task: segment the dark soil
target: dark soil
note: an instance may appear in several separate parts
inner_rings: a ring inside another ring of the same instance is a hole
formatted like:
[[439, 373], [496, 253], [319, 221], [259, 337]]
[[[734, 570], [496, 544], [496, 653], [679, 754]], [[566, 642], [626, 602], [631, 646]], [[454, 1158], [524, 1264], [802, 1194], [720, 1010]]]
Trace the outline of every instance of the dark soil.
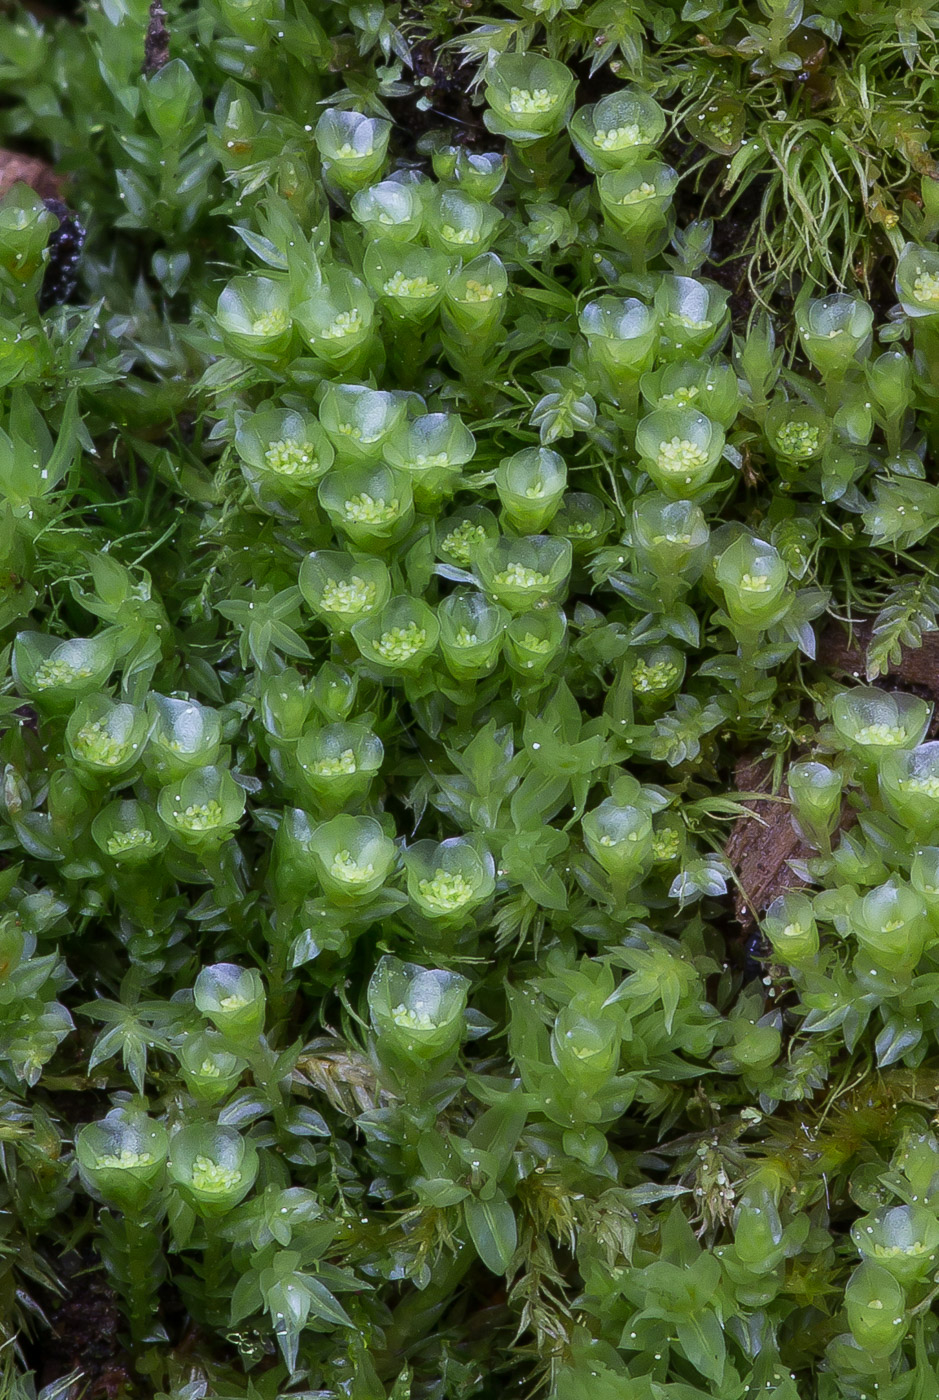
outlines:
[[82, 1400], [117, 1400], [131, 1390], [131, 1363], [119, 1340], [121, 1320], [116, 1297], [96, 1259], [90, 1254], [69, 1253], [57, 1262], [57, 1269], [67, 1294], [57, 1309], [51, 1313], [52, 1335], [45, 1335], [29, 1362], [36, 1370], [40, 1385], [47, 1385], [75, 1371], [82, 1372]]
[[762, 192], [756, 181], [748, 189], [731, 215], [715, 218], [710, 257], [704, 269], [706, 274], [730, 293], [729, 305], [734, 328], [743, 332], [756, 303], [749, 279], [750, 255], [745, 251], [749, 246], [757, 219]]
[[[482, 121], [483, 105], [474, 105], [469, 92], [471, 69], [458, 67], [458, 55], [449, 51], [438, 53], [432, 40], [420, 40], [411, 49], [412, 72], [407, 75], [416, 85], [415, 91], [399, 98], [386, 99], [386, 104], [395, 122], [393, 137], [397, 154], [407, 160], [421, 159], [418, 142], [431, 132], [446, 130], [448, 143], [479, 151], [501, 149], [503, 143], [487, 131]], [[418, 106], [419, 100], [428, 103], [426, 110]]]

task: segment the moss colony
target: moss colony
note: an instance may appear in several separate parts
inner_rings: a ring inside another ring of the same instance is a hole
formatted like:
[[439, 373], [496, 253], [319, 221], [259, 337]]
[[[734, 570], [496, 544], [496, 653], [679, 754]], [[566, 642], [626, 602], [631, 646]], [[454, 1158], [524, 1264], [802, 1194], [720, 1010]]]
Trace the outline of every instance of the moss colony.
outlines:
[[939, 665], [939, 165], [939, 7], [872, 0], [492, 0], [368, 0], [95, 0], [68, 12], [0, 5], [0, 1395], [18, 1400], [781, 1400], [937, 1400], [939, 1393]]

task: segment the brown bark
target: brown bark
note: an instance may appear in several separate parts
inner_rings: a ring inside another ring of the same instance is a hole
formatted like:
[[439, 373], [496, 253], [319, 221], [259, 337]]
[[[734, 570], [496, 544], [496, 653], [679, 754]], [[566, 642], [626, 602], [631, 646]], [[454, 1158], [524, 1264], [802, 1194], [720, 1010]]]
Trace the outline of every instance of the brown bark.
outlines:
[[18, 182], [22, 182], [30, 186], [42, 199], [62, 199], [64, 195], [64, 182], [45, 161], [38, 158], [0, 148], [0, 197], [6, 194], [12, 186]]

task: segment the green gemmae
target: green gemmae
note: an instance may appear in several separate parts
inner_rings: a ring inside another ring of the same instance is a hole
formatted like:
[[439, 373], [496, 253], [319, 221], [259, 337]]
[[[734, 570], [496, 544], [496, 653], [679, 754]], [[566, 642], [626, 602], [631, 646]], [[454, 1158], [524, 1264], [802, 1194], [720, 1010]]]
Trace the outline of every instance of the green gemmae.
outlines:
[[288, 313], [282, 308], [274, 308], [258, 317], [253, 321], [251, 329], [257, 336], [271, 336], [279, 334], [285, 331], [289, 324]]
[[412, 1010], [402, 1002], [392, 1009], [391, 1015], [395, 1024], [403, 1028], [414, 1030], [430, 1030], [435, 1029], [435, 1023], [429, 1014], [425, 1011]]
[[344, 511], [348, 520], [354, 523], [378, 525], [387, 524], [395, 520], [399, 514], [399, 500], [393, 499], [387, 503], [383, 497], [375, 498], [365, 492], [345, 500]]
[[337, 757], [332, 758], [326, 757], [315, 761], [308, 765], [309, 770], [320, 776], [329, 776], [329, 777], [354, 774], [357, 770], [357, 765], [354, 751], [350, 748], [342, 751]]
[[374, 644], [374, 650], [385, 660], [391, 662], [401, 662], [410, 659], [426, 644], [427, 636], [426, 630], [413, 622], [404, 627], [393, 627], [385, 631]]
[[681, 848], [680, 834], [676, 829], [670, 827], [658, 832], [654, 832], [652, 840], [652, 851], [654, 859], [660, 863], [674, 859], [679, 853]]
[[432, 877], [418, 882], [418, 889], [423, 899], [429, 904], [442, 911], [450, 912], [460, 908], [472, 898], [474, 891], [474, 886], [459, 873], [449, 873], [439, 867]]
[[666, 689], [673, 684], [679, 673], [679, 667], [673, 662], [665, 660], [656, 662], [650, 665], [639, 657], [634, 666], [632, 676], [632, 685], [635, 692], [642, 694], [655, 693]]
[[281, 476], [302, 478], [310, 475], [317, 470], [319, 464], [316, 457], [309, 447], [296, 441], [282, 440], [271, 443], [264, 455], [265, 462], [269, 469]]
[[475, 279], [467, 279], [465, 283], [462, 300], [471, 304], [479, 304], [488, 302], [494, 299], [495, 289], [491, 283], [483, 283]]
[[644, 181], [624, 194], [618, 201], [620, 205], [629, 205], [642, 202], [656, 195], [656, 186], [648, 181]]
[[820, 428], [805, 421], [792, 421], [781, 426], [775, 434], [777, 447], [782, 453], [795, 458], [811, 457], [818, 451], [820, 440]]
[[907, 736], [905, 730], [900, 726], [880, 722], [861, 727], [853, 735], [855, 742], [865, 745], [903, 746], [906, 742]]
[[484, 528], [469, 521], [465, 521], [445, 537], [441, 547], [454, 558], [457, 562], [467, 566], [471, 563], [475, 552], [485, 545], [487, 536]]
[[518, 563], [513, 562], [505, 569], [494, 575], [494, 581], [499, 587], [528, 589], [543, 588], [550, 584], [548, 575]]
[[363, 324], [361, 313], [355, 309], [350, 311], [339, 313], [333, 321], [320, 332], [321, 338], [337, 340], [353, 335], [362, 330]]
[[478, 234], [472, 227], [457, 228], [448, 224], [441, 226], [441, 236], [449, 242], [457, 244], [470, 244], [476, 242]]
[[320, 606], [324, 611], [339, 613], [356, 613], [365, 611], [374, 607], [377, 594], [377, 586], [354, 574], [348, 582], [328, 580], [323, 589], [320, 600]]
[[512, 87], [510, 91], [509, 102], [509, 108], [515, 115], [530, 115], [548, 112], [555, 106], [558, 99], [557, 94], [552, 94], [547, 88], [527, 89]]
[[924, 777], [912, 777], [901, 779], [899, 784], [902, 789], [910, 792], [921, 793], [932, 798], [939, 799], [939, 776], [928, 776]]
[[183, 812], [178, 811], [174, 813], [175, 819], [179, 826], [190, 831], [200, 831], [211, 830], [222, 824], [224, 815], [222, 806], [217, 800], [211, 799], [205, 803], [188, 805]]
[[920, 270], [913, 281], [913, 292], [917, 300], [925, 304], [931, 304], [939, 307], [939, 274]]
[[359, 864], [351, 854], [349, 850], [342, 850], [335, 854], [330, 866], [330, 872], [335, 878], [349, 884], [363, 883], [371, 879], [374, 874], [374, 867], [372, 863]]
[[62, 660], [49, 659], [42, 662], [35, 671], [34, 684], [36, 689], [42, 691], [53, 687], [73, 684], [76, 681], [85, 679], [92, 675], [92, 667], [75, 665]]
[[637, 123], [628, 123], [617, 127], [606, 130], [597, 130], [594, 134], [594, 142], [597, 147], [603, 150], [610, 151], [618, 150], [638, 144], [641, 139], [641, 132]]
[[410, 277], [398, 269], [383, 285], [383, 290], [386, 295], [402, 298], [415, 299], [424, 299], [436, 294], [439, 289], [437, 284], [433, 283], [423, 274]]
[[107, 838], [105, 844], [107, 851], [110, 855], [117, 855], [129, 850], [155, 845], [153, 834], [146, 828], [133, 827], [125, 831], [115, 833]]
[[93, 721], [81, 726], [73, 741], [74, 746], [86, 760], [104, 766], [112, 766], [124, 761], [133, 746], [112, 736], [105, 725], [99, 721]]
[[552, 650], [554, 644], [550, 638], [540, 637], [529, 631], [524, 636], [521, 641], [521, 646], [526, 650], [537, 654], [546, 655]]
[[98, 1167], [109, 1169], [131, 1169], [142, 1166], [152, 1165], [154, 1161], [153, 1153], [147, 1152], [140, 1152], [129, 1149], [122, 1149], [118, 1154], [104, 1154], [97, 1157], [96, 1162]]
[[689, 439], [679, 438], [677, 435], [668, 440], [659, 443], [656, 462], [660, 470], [675, 474], [696, 470], [706, 465], [708, 461], [708, 452]]
[[191, 1177], [192, 1185], [199, 1191], [221, 1194], [229, 1192], [242, 1181], [242, 1173], [238, 1169], [224, 1167], [209, 1157], [199, 1155], [192, 1162]]

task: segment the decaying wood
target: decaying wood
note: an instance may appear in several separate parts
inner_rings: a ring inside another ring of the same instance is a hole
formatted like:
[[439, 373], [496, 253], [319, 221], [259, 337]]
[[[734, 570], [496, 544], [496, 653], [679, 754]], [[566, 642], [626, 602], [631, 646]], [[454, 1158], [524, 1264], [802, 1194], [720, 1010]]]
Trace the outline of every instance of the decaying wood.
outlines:
[[152, 0], [149, 11], [149, 20], [144, 47], [144, 58], [142, 70], [145, 75], [150, 75], [160, 70], [169, 60], [169, 50], [170, 36], [167, 24], [167, 14], [161, 0]]
[[[732, 829], [724, 850], [743, 888], [735, 894], [735, 912], [738, 920], [748, 932], [756, 926], [756, 920], [779, 894], [802, 884], [788, 862], [811, 857], [815, 853], [800, 842], [792, 826], [788, 802], [756, 801], [747, 803], [755, 817], [739, 819]], [[840, 679], [865, 683], [866, 653], [872, 630], [871, 623], [856, 623], [850, 633], [841, 623], [831, 622], [819, 638], [818, 663], [826, 672]], [[924, 634], [921, 648], [904, 648], [899, 665], [890, 665], [887, 675], [876, 682], [887, 690], [903, 687], [914, 689], [939, 703], [939, 632]], [[741, 759], [734, 772], [737, 791], [770, 792], [773, 766], [769, 759]], [[842, 815], [842, 827], [853, 824], [854, 813], [846, 807]]]
[[12, 186], [18, 182], [23, 182], [29, 186], [43, 199], [64, 199], [64, 183], [48, 164], [39, 158], [3, 149], [0, 149], [0, 197], [6, 194]]
[[[753, 817], [740, 817], [733, 827], [724, 850], [743, 888], [735, 890], [735, 912], [738, 920], [748, 931], [755, 927], [757, 918], [779, 894], [803, 884], [787, 862], [808, 857], [814, 853], [801, 843], [792, 826], [789, 803], [776, 800], [754, 800], [745, 804], [753, 813]], [[764, 759], [742, 759], [735, 768], [735, 784], [737, 791], [771, 793], [773, 763]]]
[[[866, 669], [866, 653], [872, 630], [872, 623], [855, 623], [850, 633], [841, 623], [831, 622], [824, 630], [819, 642], [818, 661], [827, 671], [842, 672], [848, 677], [864, 682]], [[887, 677], [927, 691], [934, 699], [939, 700], [939, 632], [925, 632], [921, 648], [903, 648], [900, 665], [888, 665]]]

